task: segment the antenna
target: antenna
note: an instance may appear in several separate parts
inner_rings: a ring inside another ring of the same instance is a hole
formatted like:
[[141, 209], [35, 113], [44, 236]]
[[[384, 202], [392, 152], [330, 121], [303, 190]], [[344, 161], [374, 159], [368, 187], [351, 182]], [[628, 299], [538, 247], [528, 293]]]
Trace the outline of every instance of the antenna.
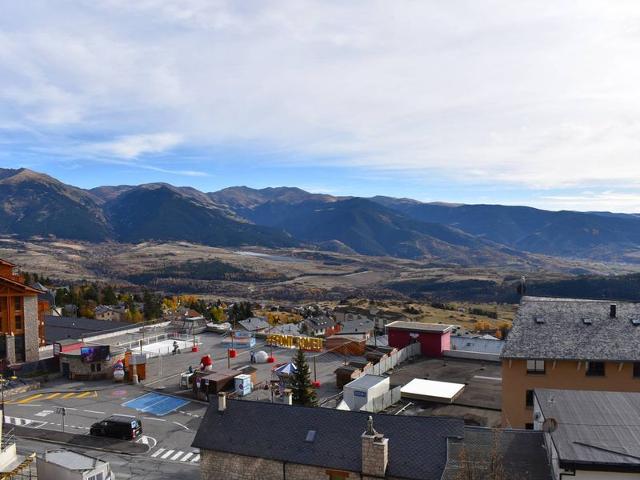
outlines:
[[558, 424], [557, 420], [551, 417], [546, 419], [545, 419], [542, 426], [542, 430], [546, 433], [552, 433], [557, 429], [558, 425]]

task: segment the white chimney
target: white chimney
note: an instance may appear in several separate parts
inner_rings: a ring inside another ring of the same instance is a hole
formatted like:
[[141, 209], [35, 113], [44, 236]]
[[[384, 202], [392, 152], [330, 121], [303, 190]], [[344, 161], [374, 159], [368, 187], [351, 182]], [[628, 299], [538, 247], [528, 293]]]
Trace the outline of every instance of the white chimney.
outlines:
[[384, 478], [385, 476], [388, 463], [388, 439], [384, 435], [377, 433], [373, 427], [373, 419], [370, 415], [368, 419], [367, 430], [361, 435], [362, 446], [361, 471], [362, 475]]
[[291, 389], [285, 389], [284, 392], [284, 403], [288, 405], [292, 405], [293, 403], [293, 393]]
[[218, 411], [223, 413], [226, 409], [226, 393], [224, 392], [219, 392], [218, 395]]

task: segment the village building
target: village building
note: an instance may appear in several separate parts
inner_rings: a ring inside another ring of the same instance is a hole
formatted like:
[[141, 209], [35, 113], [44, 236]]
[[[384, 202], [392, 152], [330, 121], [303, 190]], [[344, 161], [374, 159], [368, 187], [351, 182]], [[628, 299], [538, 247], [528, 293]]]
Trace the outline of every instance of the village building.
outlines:
[[95, 319], [100, 320], [113, 321], [120, 322], [126, 320], [126, 315], [129, 310], [125, 307], [106, 305], [98, 305], [95, 309]]
[[268, 322], [265, 317], [251, 317], [244, 320], [238, 322], [243, 329], [249, 332], [253, 333], [266, 331], [271, 326]]
[[[551, 480], [542, 433], [522, 430], [505, 431], [496, 442], [493, 429], [465, 428], [462, 418], [390, 415], [296, 406], [280, 403], [255, 402], [229, 399], [222, 392], [208, 409], [192, 444], [201, 451], [201, 480], [238, 480], [253, 479], [276, 480], [370, 480], [379, 479], [433, 480], [467, 478], [488, 478], [480, 474], [491, 469], [491, 459], [505, 469], [505, 478], [526, 478], [532, 480]], [[479, 456], [473, 476], [465, 475], [469, 466], [464, 458]]]
[[315, 336], [330, 336], [337, 332], [339, 329], [334, 319], [327, 315], [321, 315], [308, 318], [304, 321], [304, 327], [308, 335]]
[[546, 448], [552, 461], [553, 480], [568, 478], [578, 480], [608, 480], [640, 478], [640, 424], [640, 393], [536, 389], [534, 395], [534, 429], [544, 433]]
[[60, 449], [45, 451], [37, 460], [37, 476], [38, 480], [109, 480], [115, 478], [108, 462], [70, 450]]
[[403, 348], [412, 343], [420, 343], [421, 347], [421, 353], [426, 356], [440, 357], [447, 351], [451, 349], [451, 332], [453, 328], [451, 325], [401, 321], [396, 321], [387, 325], [388, 345], [399, 349]]
[[640, 303], [570, 299], [523, 297], [511, 331], [506, 340], [502, 353], [502, 425], [517, 428], [533, 428], [534, 389], [552, 389], [614, 391], [636, 392], [640, 390]]
[[49, 303], [38, 298], [43, 292], [25, 284], [23, 277], [15, 273], [16, 265], [0, 259], [0, 357], [6, 364], [39, 361], [39, 347], [44, 344], [44, 316], [49, 308]]

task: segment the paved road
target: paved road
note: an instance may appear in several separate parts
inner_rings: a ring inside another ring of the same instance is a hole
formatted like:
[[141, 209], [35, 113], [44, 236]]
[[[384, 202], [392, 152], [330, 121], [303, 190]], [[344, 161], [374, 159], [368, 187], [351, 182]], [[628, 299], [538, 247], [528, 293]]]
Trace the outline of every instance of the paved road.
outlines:
[[[167, 478], [167, 472], [173, 471], [175, 465], [184, 467], [185, 471], [193, 471], [197, 474], [199, 463], [199, 451], [190, 446], [206, 409], [204, 404], [193, 402], [172, 402], [173, 398], [155, 393], [150, 394], [138, 386], [120, 385], [108, 389], [78, 392], [74, 395], [58, 394], [45, 392], [31, 393], [15, 399], [5, 405], [6, 423], [41, 430], [62, 431], [62, 419], [57, 408], [64, 407], [66, 414], [64, 418], [65, 431], [87, 436], [91, 424], [113, 414], [135, 416], [142, 419], [144, 435], [138, 442], [148, 445], [148, 451], [142, 455], [136, 455], [136, 461], [131, 463], [131, 456], [100, 452], [98, 456], [114, 462], [114, 471], [128, 475], [134, 471], [144, 475], [140, 478]], [[168, 413], [165, 408], [157, 408], [168, 405], [177, 405], [177, 409]], [[39, 444], [43, 442], [18, 440], [19, 447], [26, 448], [22, 442]], [[128, 402], [145, 411], [139, 411], [124, 405]], [[43, 443], [41, 449], [56, 447], [51, 444]], [[122, 473], [117, 465], [127, 466]], [[90, 393], [85, 397], [81, 393]]]

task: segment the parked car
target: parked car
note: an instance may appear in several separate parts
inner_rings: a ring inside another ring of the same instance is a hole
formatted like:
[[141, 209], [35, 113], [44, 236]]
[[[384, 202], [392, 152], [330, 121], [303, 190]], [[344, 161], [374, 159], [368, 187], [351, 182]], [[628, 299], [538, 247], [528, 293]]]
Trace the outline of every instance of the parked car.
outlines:
[[142, 423], [138, 418], [114, 415], [99, 422], [94, 423], [90, 428], [90, 434], [96, 436], [103, 436], [131, 440], [136, 438], [142, 434]]

